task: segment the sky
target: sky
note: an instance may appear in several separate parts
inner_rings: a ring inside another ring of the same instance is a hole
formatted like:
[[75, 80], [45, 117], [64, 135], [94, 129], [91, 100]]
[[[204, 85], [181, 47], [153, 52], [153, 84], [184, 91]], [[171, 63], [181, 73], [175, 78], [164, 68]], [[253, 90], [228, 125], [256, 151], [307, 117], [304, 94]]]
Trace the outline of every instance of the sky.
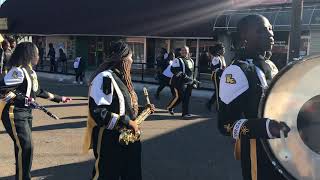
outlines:
[[5, 1], [7, 0], [0, 0], [0, 7]]

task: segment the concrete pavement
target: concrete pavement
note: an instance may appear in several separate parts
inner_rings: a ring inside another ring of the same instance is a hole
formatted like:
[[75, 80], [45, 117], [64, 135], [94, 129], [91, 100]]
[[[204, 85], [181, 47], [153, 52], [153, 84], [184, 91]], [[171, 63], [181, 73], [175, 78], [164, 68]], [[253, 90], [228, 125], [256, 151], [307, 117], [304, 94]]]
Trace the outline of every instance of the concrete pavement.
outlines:
[[[157, 101], [152, 97], [157, 86], [140, 84], [135, 83], [135, 87], [138, 93], [140, 103], [144, 104], [141, 90], [143, 86], [148, 86], [151, 97], [151, 101], [156, 105], [157, 109], [156, 113], [150, 117], [143, 124], [142, 148], [143, 176], [143, 180], [175, 180], [179, 179], [190, 180], [241, 180], [240, 171], [240, 163], [234, 160], [233, 155], [233, 147], [231, 139], [220, 135], [216, 126], [217, 125], [216, 114], [207, 110], [204, 105], [211, 92], [205, 91], [195, 91], [191, 101], [190, 110], [196, 117], [188, 120], [182, 120], [179, 113], [175, 116], [170, 115], [163, 109], [168, 101], [170, 92], [168, 88], [163, 91], [161, 95], [161, 100]], [[51, 111], [58, 115], [61, 119], [57, 121], [50, 118], [43, 113], [36, 110], [34, 112], [33, 131], [34, 145], [35, 143], [34, 159], [32, 171], [33, 180], [43, 179], [56, 180], [89, 180], [93, 165], [93, 157], [92, 153], [86, 154], [81, 154], [81, 148], [84, 131], [86, 123], [87, 109], [87, 86], [74, 85], [67, 81], [60, 83], [57, 78], [53, 80], [40, 78], [40, 86], [48, 90], [63, 95], [70, 96], [75, 100], [68, 104], [56, 104], [46, 100], [38, 99], [38, 102], [46, 106]], [[14, 158], [12, 142], [0, 124], [0, 179], [7, 180], [13, 179], [14, 171]], [[175, 112], [181, 112], [180, 106]]]

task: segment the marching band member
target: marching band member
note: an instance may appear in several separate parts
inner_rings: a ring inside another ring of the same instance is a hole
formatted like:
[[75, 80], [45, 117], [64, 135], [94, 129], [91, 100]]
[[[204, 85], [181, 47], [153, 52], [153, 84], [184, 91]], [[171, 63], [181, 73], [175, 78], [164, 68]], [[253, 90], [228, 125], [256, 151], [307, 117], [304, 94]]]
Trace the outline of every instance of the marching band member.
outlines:
[[37, 97], [48, 99], [55, 102], [67, 102], [71, 100], [70, 98], [62, 96], [55, 95], [40, 88], [38, 82], [36, 72], [32, 69], [32, 65], [36, 65], [39, 61], [38, 50], [34, 44], [29, 42], [24, 42], [17, 45], [11, 57], [10, 61], [7, 62], [8, 72], [0, 82], [0, 87], [5, 88], [7, 87], [17, 93], [17, 97], [14, 98], [5, 105], [2, 110], [1, 118], [6, 131], [10, 136], [14, 143], [15, 158], [16, 164], [16, 171], [15, 180], [31, 180], [31, 176], [30, 172], [32, 164], [33, 151], [32, 134], [32, 108], [29, 101], [32, 101]]
[[[209, 111], [210, 110], [211, 110], [212, 103], [213, 105], [215, 101], [218, 102], [219, 95], [219, 88], [220, 76], [221, 76], [223, 71], [226, 67], [226, 63], [224, 57], [225, 49], [222, 43], [216, 43], [214, 47], [209, 49], [209, 52], [212, 57], [211, 63], [210, 65], [212, 72], [212, 76], [211, 78], [214, 84], [215, 88], [215, 90], [209, 101], [208, 101], [206, 105]], [[218, 110], [219, 106], [217, 102], [217, 108]]]
[[194, 66], [194, 62], [190, 57], [189, 51], [189, 47], [185, 46], [181, 48], [181, 56], [173, 60], [173, 62], [171, 66], [171, 70], [174, 75], [171, 79], [171, 85], [174, 89], [175, 93], [172, 99], [171, 99], [167, 108], [170, 114], [174, 115], [174, 109], [182, 100], [182, 117], [184, 118], [188, 118], [192, 116], [189, 112], [189, 102], [192, 91], [192, 89], [195, 85], [195, 82], [193, 78]]
[[260, 15], [250, 15], [243, 18], [238, 24], [238, 29], [240, 38], [244, 45], [242, 54], [235, 62], [224, 70], [220, 82], [220, 88], [219, 95], [221, 99], [220, 109], [218, 115], [218, 127], [221, 133], [228, 136], [232, 136], [236, 140], [235, 153], [237, 159], [241, 158], [242, 175], [244, 180], [280, 180], [284, 178], [273, 166], [262, 146], [260, 139], [280, 138], [280, 129], [284, 132], [286, 138], [290, 130], [286, 123], [266, 118], [258, 118], [258, 108], [260, 100], [265, 90], [268, 86], [267, 82], [277, 73], [277, 71], [271, 61], [267, 61], [266, 52], [271, 50], [274, 43], [272, 27], [268, 19]]
[[132, 129], [135, 133], [139, 133], [139, 128], [135, 120], [138, 113], [138, 99], [133, 86], [130, 73], [132, 61], [132, 52], [129, 46], [124, 41], [112, 42], [111, 49], [111, 55], [110, 59], [101, 65], [94, 74], [91, 79], [89, 90], [89, 113], [87, 125], [87, 129], [84, 147], [86, 152], [92, 147], [96, 160], [92, 177], [93, 180], [117, 180], [121, 177], [122, 180], [141, 180], [141, 142], [137, 141], [126, 146], [119, 144], [119, 132], [117, 127], [121, 127], [126, 126]]

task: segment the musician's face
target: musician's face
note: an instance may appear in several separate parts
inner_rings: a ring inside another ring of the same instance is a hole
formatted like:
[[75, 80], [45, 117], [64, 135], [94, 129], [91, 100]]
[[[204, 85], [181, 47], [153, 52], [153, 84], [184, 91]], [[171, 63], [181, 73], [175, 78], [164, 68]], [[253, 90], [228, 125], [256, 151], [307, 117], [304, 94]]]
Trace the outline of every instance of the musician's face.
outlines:
[[254, 49], [258, 51], [271, 51], [272, 47], [274, 44], [274, 34], [272, 28], [272, 26], [267, 18], [264, 17], [254, 23], [248, 23], [251, 24], [255, 24], [248, 27], [248, 30], [246, 34], [247, 46], [248, 49]]
[[182, 49], [181, 47], [181, 57], [187, 57], [189, 53], [189, 49], [187, 47], [183, 47]]

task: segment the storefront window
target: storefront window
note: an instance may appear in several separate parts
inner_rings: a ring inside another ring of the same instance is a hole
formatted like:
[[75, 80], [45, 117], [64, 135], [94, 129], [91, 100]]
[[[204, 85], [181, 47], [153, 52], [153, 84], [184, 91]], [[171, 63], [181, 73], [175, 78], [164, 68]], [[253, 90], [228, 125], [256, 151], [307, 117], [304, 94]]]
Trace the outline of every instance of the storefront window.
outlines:
[[[209, 48], [213, 46], [215, 42], [214, 40], [200, 40], [199, 45], [199, 62], [197, 65], [200, 73], [210, 73], [209, 62], [208, 56], [207, 51], [208, 53]], [[190, 51], [190, 55], [193, 60], [196, 61], [197, 44], [197, 40], [187, 40], [187, 46], [189, 46]]]
[[144, 58], [145, 51], [144, 53], [145, 47], [144, 49], [145, 43], [145, 38], [127, 38], [126, 40], [128, 44], [132, 50], [133, 53], [132, 58], [135, 64], [136, 63], [145, 63], [145, 56]]

